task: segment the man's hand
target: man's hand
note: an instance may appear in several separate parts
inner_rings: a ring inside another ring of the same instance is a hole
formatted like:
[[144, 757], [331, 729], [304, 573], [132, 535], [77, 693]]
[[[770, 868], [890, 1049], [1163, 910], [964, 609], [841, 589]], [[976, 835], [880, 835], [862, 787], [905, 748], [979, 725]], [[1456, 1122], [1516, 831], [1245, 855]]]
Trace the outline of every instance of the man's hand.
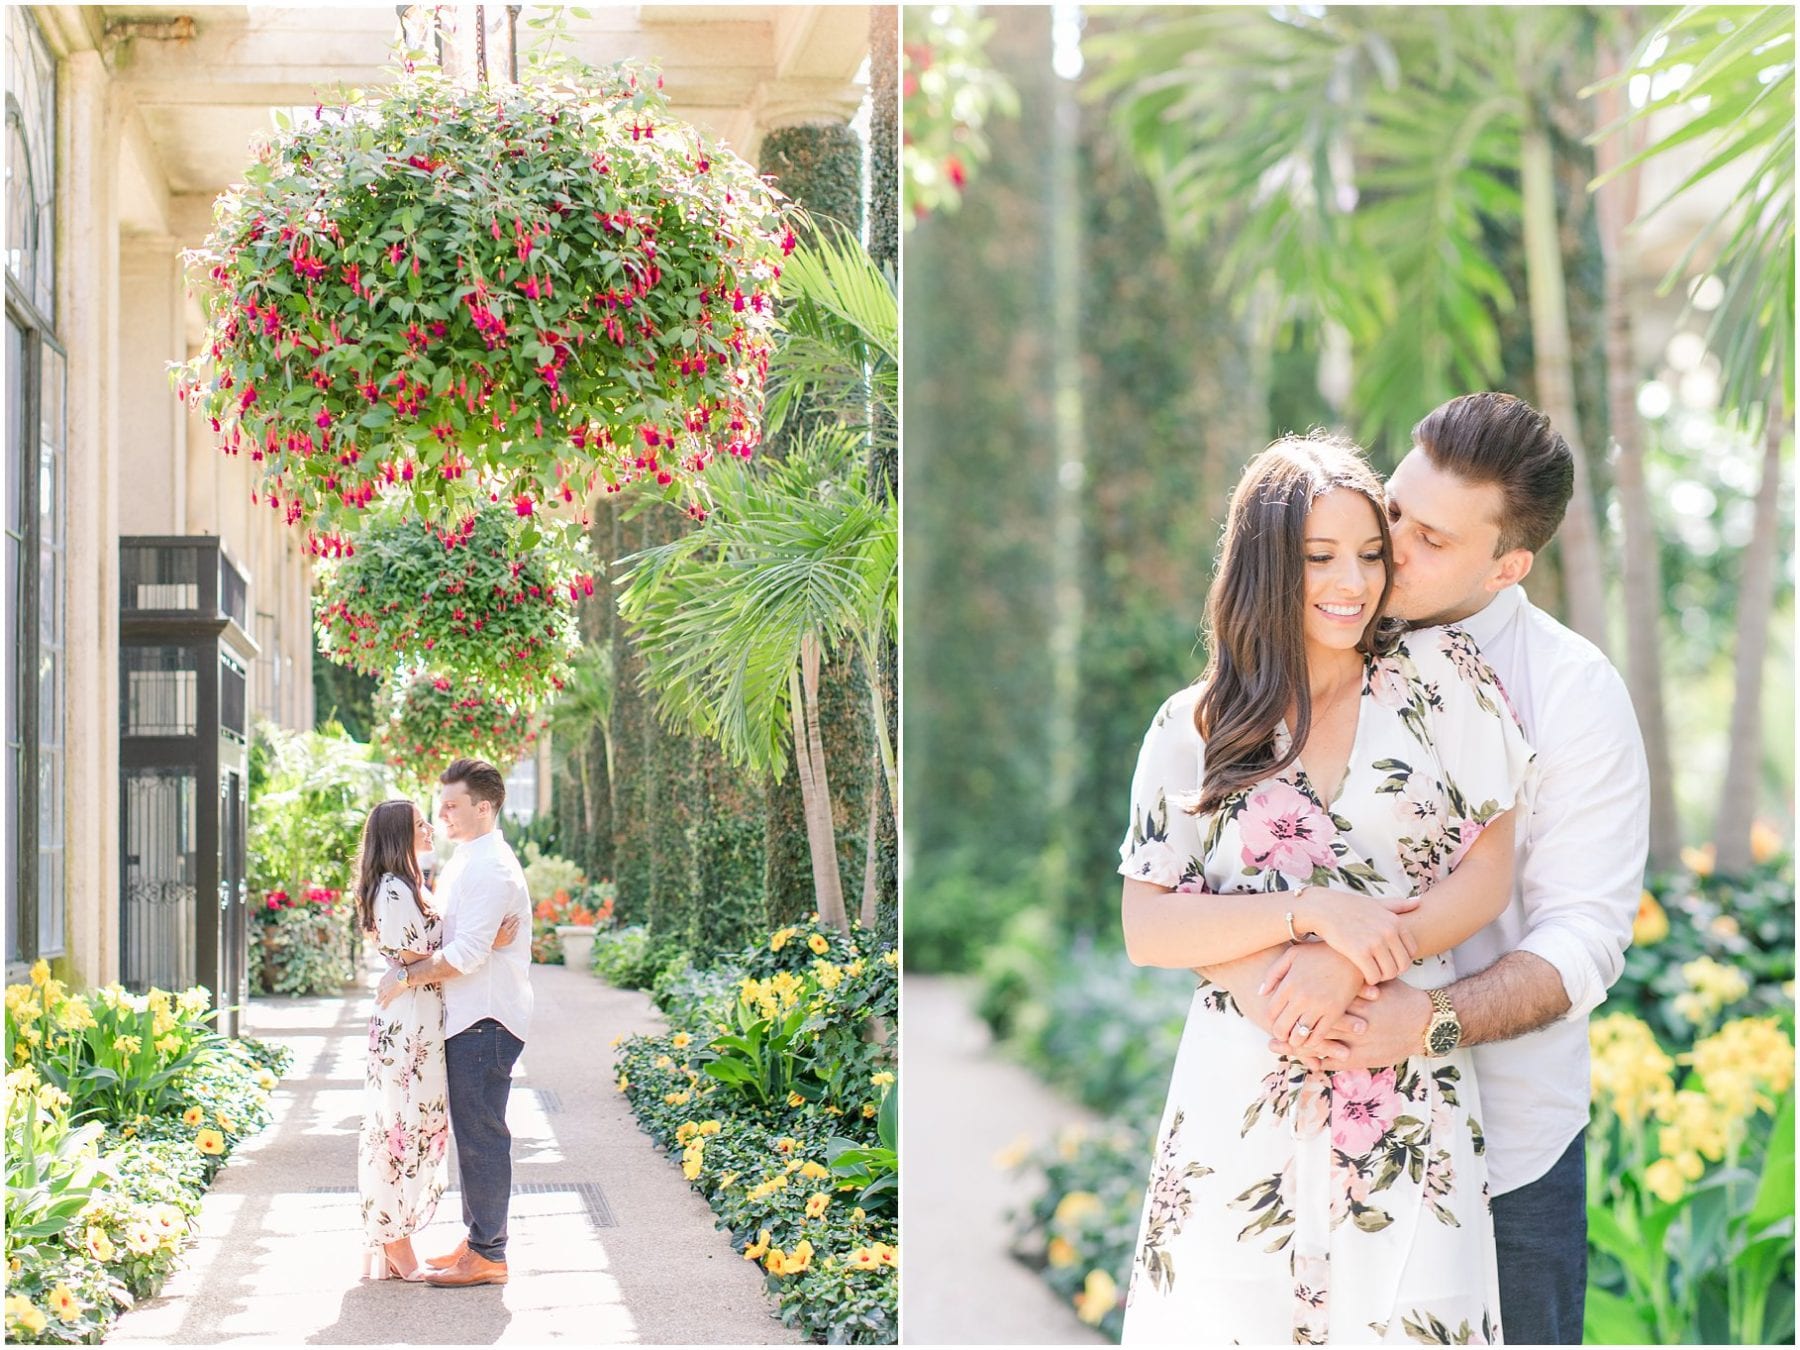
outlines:
[[520, 923], [519, 916], [515, 913], [507, 915], [502, 921], [498, 928], [491, 949], [498, 950], [503, 949], [511, 944], [519, 929]]
[[377, 1006], [384, 1008], [390, 1005], [404, 990], [400, 980], [402, 966], [395, 964], [386, 971], [378, 984], [375, 995]]
[[1323, 943], [1299, 943], [1288, 948], [1268, 970], [1258, 992], [1269, 991], [1268, 1012], [1273, 1043], [1286, 1043], [1283, 1053], [1295, 1057], [1314, 1050], [1336, 1059], [1348, 1052], [1326, 1052], [1326, 1042], [1334, 1040], [1333, 1031], [1341, 1026], [1347, 1032], [1363, 1025], [1358, 1013], [1379, 995], [1378, 987], [1366, 984], [1356, 964]]
[[[1311, 1045], [1312, 1053], [1295, 1055], [1285, 1041], [1270, 1041], [1271, 1052], [1292, 1055], [1306, 1063], [1309, 1068], [1369, 1069], [1386, 1067], [1423, 1052], [1425, 1031], [1430, 1022], [1432, 1005], [1427, 992], [1398, 980], [1381, 985], [1381, 998], [1371, 1002], [1357, 1001], [1355, 1016], [1365, 1024], [1362, 1030], [1349, 1029], [1333, 1035], [1333, 1043], [1322, 1047]], [[1328, 1053], [1341, 1045], [1344, 1052], [1342, 1059]]]

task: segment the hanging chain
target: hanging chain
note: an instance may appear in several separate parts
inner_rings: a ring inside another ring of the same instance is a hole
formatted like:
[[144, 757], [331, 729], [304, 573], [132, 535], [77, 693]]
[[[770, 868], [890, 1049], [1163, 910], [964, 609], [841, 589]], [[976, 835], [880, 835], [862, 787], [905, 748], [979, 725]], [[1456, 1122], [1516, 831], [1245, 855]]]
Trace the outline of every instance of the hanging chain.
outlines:
[[476, 35], [476, 50], [478, 81], [483, 85], [487, 85], [488, 79], [485, 14], [485, 6], [478, 3], [475, 7]]

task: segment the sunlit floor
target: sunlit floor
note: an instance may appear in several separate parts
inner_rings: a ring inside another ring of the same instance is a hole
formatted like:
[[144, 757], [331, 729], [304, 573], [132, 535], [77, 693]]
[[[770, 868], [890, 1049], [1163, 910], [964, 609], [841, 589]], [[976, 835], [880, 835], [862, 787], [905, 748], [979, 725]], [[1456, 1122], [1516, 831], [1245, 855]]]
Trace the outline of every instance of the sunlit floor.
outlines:
[[[791, 1343], [798, 1338], [773, 1318], [758, 1269], [735, 1254], [707, 1206], [641, 1132], [612, 1082], [608, 1044], [616, 1034], [659, 1028], [661, 1017], [642, 994], [612, 989], [587, 972], [533, 967], [537, 1007], [532, 1035], [516, 1068], [508, 1118], [514, 1137], [514, 1191], [509, 1220], [508, 1285], [452, 1289], [358, 1278], [362, 1246], [354, 1148], [361, 1115], [368, 993], [363, 987], [339, 999], [256, 999], [248, 1016], [249, 1032], [293, 1047], [296, 1062], [276, 1094], [276, 1121], [240, 1149], [207, 1196], [194, 1247], [160, 1296], [122, 1317], [108, 1344], [645, 1343]], [[414, 1238], [421, 1256], [448, 1251], [464, 1236], [455, 1165], [433, 1222]]]

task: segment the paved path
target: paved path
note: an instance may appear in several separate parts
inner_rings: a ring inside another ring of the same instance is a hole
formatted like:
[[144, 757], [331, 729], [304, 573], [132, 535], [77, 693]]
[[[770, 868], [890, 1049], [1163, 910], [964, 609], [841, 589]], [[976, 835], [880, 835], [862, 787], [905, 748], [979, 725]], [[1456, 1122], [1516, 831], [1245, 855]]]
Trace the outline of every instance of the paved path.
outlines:
[[1009, 1254], [1011, 1228], [1006, 1211], [1029, 1198], [1032, 1183], [996, 1165], [995, 1158], [1025, 1136], [1037, 1144], [1051, 1140], [1064, 1125], [1097, 1123], [1092, 1112], [1059, 1096], [1027, 1070], [999, 1055], [984, 1024], [972, 1013], [967, 985], [952, 979], [906, 975], [903, 988], [905, 1094], [902, 1099], [903, 1335], [906, 1344], [1106, 1344], [1106, 1338], [1083, 1324], [1051, 1288]]
[[[292, 1046], [296, 1061], [275, 1095], [276, 1120], [235, 1154], [205, 1199], [195, 1244], [160, 1296], [123, 1315], [108, 1343], [200, 1344], [795, 1343], [799, 1338], [773, 1318], [758, 1269], [734, 1252], [705, 1202], [640, 1130], [612, 1081], [610, 1041], [620, 1033], [661, 1030], [664, 1021], [644, 994], [612, 988], [588, 972], [535, 965], [535, 1031], [518, 1063], [508, 1117], [514, 1136], [514, 1195], [510, 1217], [509, 1285], [450, 1290], [357, 1278], [361, 1244], [354, 1147], [360, 1119], [371, 969], [349, 997], [257, 998], [248, 1013], [247, 1032]], [[463, 1237], [455, 1172], [434, 1220], [415, 1240], [422, 1256], [448, 1251]]]

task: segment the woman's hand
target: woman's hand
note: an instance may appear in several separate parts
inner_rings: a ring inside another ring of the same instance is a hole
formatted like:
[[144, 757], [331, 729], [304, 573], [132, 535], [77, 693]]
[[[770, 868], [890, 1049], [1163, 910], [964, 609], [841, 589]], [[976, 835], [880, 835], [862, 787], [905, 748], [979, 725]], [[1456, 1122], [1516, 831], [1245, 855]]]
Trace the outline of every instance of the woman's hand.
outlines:
[[520, 923], [519, 915], [509, 913], [499, 926], [492, 944], [492, 950], [498, 950], [510, 946], [519, 931]]
[[1360, 1031], [1365, 1026], [1356, 1015], [1356, 1003], [1377, 998], [1379, 990], [1365, 983], [1360, 971], [1347, 959], [1323, 942], [1294, 944], [1268, 969], [1260, 992], [1273, 991], [1267, 1006], [1274, 1040], [1286, 1043], [1289, 1055], [1316, 1054], [1341, 1030]]
[[1394, 978], [1410, 967], [1415, 954], [1413, 940], [1398, 917], [1419, 907], [1420, 896], [1377, 898], [1319, 887], [1305, 887], [1295, 908], [1296, 920], [1353, 963], [1368, 984], [1378, 984]]

